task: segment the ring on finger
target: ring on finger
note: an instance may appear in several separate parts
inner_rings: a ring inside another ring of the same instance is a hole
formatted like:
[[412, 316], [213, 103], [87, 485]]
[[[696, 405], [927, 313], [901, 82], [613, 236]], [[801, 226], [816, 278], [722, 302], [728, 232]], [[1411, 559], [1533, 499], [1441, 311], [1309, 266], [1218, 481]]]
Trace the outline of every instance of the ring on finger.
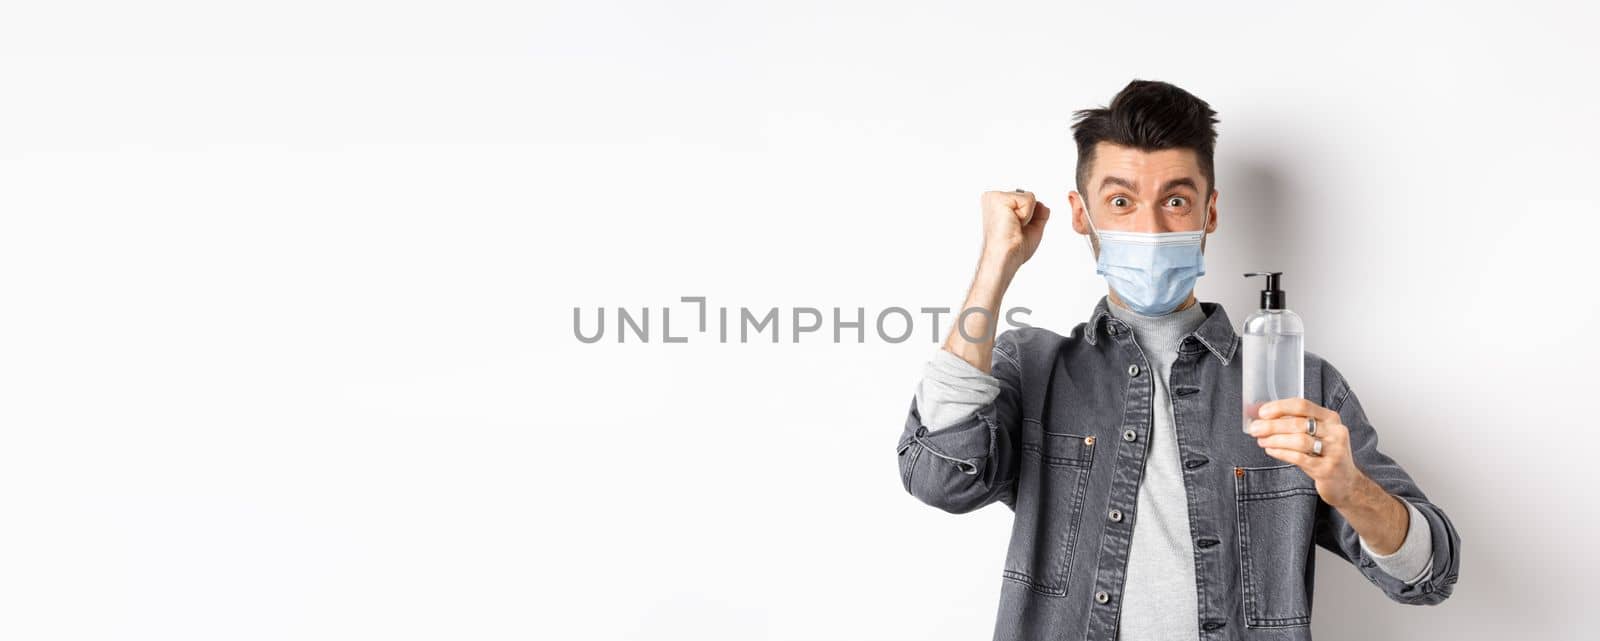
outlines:
[[1323, 444], [1323, 440], [1318, 438], [1313, 437], [1313, 442], [1312, 449], [1310, 453], [1313, 456], [1322, 456]]

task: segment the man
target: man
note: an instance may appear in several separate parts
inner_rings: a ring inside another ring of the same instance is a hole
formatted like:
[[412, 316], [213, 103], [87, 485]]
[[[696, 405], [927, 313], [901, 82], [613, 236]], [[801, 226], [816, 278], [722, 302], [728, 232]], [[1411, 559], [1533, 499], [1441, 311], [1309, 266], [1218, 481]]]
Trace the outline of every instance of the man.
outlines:
[[[1214, 175], [1215, 113], [1206, 102], [1168, 83], [1135, 80], [1103, 108], [1076, 112], [1077, 190], [1069, 194], [1073, 231], [1087, 236], [1109, 292], [1068, 336], [1029, 326], [993, 336], [994, 314], [967, 313], [925, 369], [897, 447], [902, 483], [915, 498], [952, 513], [965, 513], [998, 501], [1015, 512], [994, 638], [1165, 641], [1209, 639], [1310, 639], [1315, 544], [1350, 562], [1394, 602], [1435, 605], [1450, 596], [1459, 570], [1460, 538], [1444, 511], [1432, 503], [1402, 467], [1377, 448], [1377, 435], [1347, 379], [1318, 353], [1305, 353], [1305, 397], [1268, 402], [1242, 432], [1240, 340], [1222, 306], [1194, 298], [1206, 236], [1219, 225]], [[984, 193], [984, 247], [964, 307], [998, 311], [1010, 280], [1038, 247], [1052, 210], [1027, 191]]]

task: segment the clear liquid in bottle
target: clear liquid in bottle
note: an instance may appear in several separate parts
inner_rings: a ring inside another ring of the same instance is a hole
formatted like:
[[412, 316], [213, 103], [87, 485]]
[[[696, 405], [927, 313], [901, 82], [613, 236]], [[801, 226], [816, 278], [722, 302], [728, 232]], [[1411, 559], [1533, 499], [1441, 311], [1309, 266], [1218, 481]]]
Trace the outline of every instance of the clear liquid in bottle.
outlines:
[[1304, 328], [1299, 316], [1288, 309], [1262, 309], [1246, 319], [1242, 336], [1243, 373], [1242, 392], [1243, 406], [1242, 429], [1247, 432], [1251, 421], [1257, 419], [1260, 406], [1271, 401], [1285, 398], [1304, 397]]

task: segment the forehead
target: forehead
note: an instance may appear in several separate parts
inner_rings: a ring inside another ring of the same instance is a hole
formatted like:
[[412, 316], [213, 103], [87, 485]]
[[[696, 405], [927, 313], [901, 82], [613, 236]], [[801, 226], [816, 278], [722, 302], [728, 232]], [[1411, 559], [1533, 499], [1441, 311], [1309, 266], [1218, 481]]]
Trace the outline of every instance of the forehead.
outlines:
[[1199, 166], [1197, 153], [1193, 150], [1184, 148], [1147, 151], [1100, 141], [1096, 147], [1088, 189], [1100, 192], [1104, 177], [1112, 176], [1133, 182], [1138, 190], [1153, 190], [1172, 180], [1180, 178], [1190, 178], [1201, 191], [1205, 191], [1205, 180]]

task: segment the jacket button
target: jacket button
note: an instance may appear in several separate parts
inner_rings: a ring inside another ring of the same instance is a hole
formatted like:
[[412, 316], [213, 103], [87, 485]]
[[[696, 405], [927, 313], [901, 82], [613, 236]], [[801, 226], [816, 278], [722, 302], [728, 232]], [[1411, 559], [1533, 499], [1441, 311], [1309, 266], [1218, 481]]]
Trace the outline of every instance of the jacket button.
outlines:
[[1116, 509], [1110, 510], [1109, 516], [1110, 520], [1114, 522], [1120, 522], [1123, 517], [1122, 511]]
[[1131, 364], [1128, 368], [1129, 375], [1134, 377], [1138, 376], [1139, 372], [1139, 367], [1135, 364]]
[[1131, 430], [1126, 430], [1123, 434], [1123, 440], [1130, 442], [1135, 441], [1137, 437], [1136, 431], [1129, 429]]
[[1094, 597], [1097, 603], [1106, 604], [1109, 600], [1109, 595], [1103, 591], [1098, 591]]

